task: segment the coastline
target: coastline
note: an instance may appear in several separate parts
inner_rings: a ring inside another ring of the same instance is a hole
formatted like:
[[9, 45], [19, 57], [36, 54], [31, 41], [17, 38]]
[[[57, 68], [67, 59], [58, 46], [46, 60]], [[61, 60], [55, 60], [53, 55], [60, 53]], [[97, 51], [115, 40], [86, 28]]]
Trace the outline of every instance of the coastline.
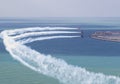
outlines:
[[91, 38], [98, 39], [98, 40], [111, 41], [116, 42], [120, 42], [120, 31], [97, 31], [91, 35]]

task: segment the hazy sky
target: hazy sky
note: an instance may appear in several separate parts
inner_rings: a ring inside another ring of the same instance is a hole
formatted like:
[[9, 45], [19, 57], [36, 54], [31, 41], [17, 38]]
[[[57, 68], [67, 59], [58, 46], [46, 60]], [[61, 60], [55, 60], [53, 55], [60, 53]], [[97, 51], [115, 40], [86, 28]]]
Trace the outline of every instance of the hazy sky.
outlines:
[[0, 17], [120, 17], [120, 0], [0, 0]]

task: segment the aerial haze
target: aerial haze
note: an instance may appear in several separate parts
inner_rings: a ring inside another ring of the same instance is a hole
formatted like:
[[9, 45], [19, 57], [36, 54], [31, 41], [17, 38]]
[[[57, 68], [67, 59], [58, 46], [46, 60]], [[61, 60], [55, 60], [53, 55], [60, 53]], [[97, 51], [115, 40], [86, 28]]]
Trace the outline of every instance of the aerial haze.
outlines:
[[120, 0], [0, 0], [0, 17], [120, 17], [120, 10], [119, 12], [120, 4]]

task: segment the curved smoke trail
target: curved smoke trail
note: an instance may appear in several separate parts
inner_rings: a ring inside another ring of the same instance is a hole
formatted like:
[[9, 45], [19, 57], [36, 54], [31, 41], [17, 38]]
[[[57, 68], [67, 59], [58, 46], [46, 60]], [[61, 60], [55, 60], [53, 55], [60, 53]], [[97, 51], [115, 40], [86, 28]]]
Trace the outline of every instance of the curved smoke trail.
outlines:
[[[70, 38], [81, 37], [73, 34], [74, 33], [80, 33], [75, 31], [75, 30], [79, 30], [76, 28], [65, 28], [55, 27], [53, 28], [47, 27], [45, 28], [28, 28], [22, 29], [6, 30], [1, 32], [0, 37], [2, 38], [7, 51], [10, 53], [13, 58], [19, 61], [26, 66], [32, 69], [33, 70], [45, 75], [58, 79], [61, 83], [66, 84], [120, 84], [120, 79], [119, 77], [111, 76], [107, 76], [103, 74], [99, 73], [96, 73], [90, 72], [83, 68], [67, 64], [64, 60], [60, 59], [58, 59], [49, 55], [47, 56], [36, 51], [30, 48], [25, 45], [24, 44], [32, 42], [39, 40], [57, 39], [60, 38]], [[73, 35], [68, 35], [66, 34], [70, 33]], [[31, 36], [38, 36], [33, 38]], [[42, 35], [46, 35], [46, 36], [42, 36]], [[60, 33], [59, 34], [59, 35], [56, 34]], [[50, 36], [47, 36], [48, 34]], [[73, 29], [74, 31], [72, 31]]]

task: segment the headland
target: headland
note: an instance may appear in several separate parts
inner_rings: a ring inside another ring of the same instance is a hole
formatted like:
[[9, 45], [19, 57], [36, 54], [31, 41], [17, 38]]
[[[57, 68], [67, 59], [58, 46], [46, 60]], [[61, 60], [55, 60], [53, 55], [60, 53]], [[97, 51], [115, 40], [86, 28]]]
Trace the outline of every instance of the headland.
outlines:
[[91, 35], [91, 38], [102, 40], [111, 41], [120, 42], [120, 31], [98, 31], [94, 33]]

